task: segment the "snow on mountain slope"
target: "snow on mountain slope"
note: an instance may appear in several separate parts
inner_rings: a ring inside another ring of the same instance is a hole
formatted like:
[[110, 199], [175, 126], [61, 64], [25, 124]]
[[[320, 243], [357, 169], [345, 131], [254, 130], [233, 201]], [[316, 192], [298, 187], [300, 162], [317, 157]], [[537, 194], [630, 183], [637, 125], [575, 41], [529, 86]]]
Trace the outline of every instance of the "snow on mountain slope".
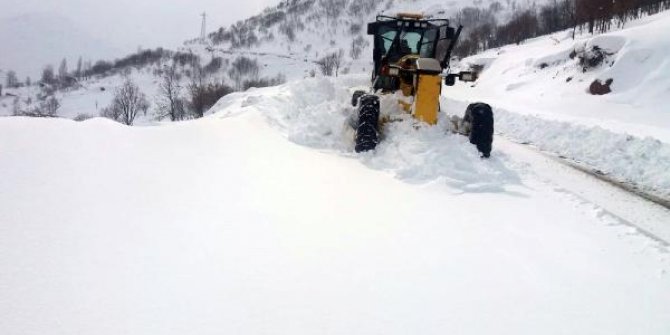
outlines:
[[[390, 126], [379, 152], [360, 156], [349, 154], [346, 127], [348, 88], [366, 83], [364, 75], [334, 79], [313, 79], [227, 96], [213, 110], [213, 114], [201, 120], [154, 127], [127, 127], [99, 118], [80, 123], [59, 119], [0, 118], [0, 305], [0, 332], [11, 334], [184, 334], [315, 334], [410, 334], [539, 334], [667, 334], [670, 309], [670, 249], [595, 204], [543, 181], [532, 172], [537, 162], [519, 160], [500, 150], [492, 160], [481, 160], [465, 139], [434, 128], [414, 127], [410, 120]], [[554, 169], [553, 178], [567, 178]]]
[[[424, 13], [448, 19], [465, 7], [487, 8], [498, 1], [486, 0], [473, 3], [464, 1], [410, 0], [379, 1], [365, 0], [301, 0], [286, 2], [267, 8], [261, 13], [222, 30], [228, 38], [214, 44], [214, 38], [219, 32], [214, 32], [204, 45], [199, 41], [189, 41], [178, 51], [197, 54], [204, 66], [215, 58], [221, 58], [222, 66], [217, 73], [209, 74], [209, 82], [224, 82], [230, 85], [236, 84], [229, 76], [230, 64], [242, 56], [256, 60], [260, 66], [259, 78], [274, 78], [279, 75], [291, 80], [321, 75], [319, 68], [315, 62], [328, 53], [342, 50], [344, 59], [340, 73], [370, 73], [372, 66], [371, 56], [372, 52], [371, 38], [366, 35], [366, 27], [379, 13], [392, 14], [403, 11]], [[123, 83], [123, 75], [111, 75], [106, 78], [83, 81], [81, 88], [58, 94], [63, 104], [59, 112], [62, 117], [73, 118], [80, 114], [97, 115], [100, 109], [107, 106], [112, 90]], [[82, 49], [67, 43], [76, 43], [78, 38], [61, 38], [68, 33], [60, 31], [72, 26], [64, 18], [62, 26], [55, 24], [52, 17], [45, 17], [43, 22], [37, 19], [26, 19], [20, 24], [30, 24], [30, 28], [11, 27], [6, 35], [11, 40], [8, 46], [18, 40], [10, 38], [27, 34], [45, 36], [51, 32], [42, 32], [38, 28], [45, 26], [57, 26], [50, 41], [59, 41], [58, 46], [74, 50]], [[141, 84], [142, 89], [153, 101], [156, 96], [157, 80], [151, 80], [147, 74], [152, 68], [139, 69], [127, 68], [119, 72], [124, 73], [129, 72], [130, 77]], [[36, 88], [5, 90], [24, 101], [30, 98], [35, 101]], [[52, 57], [63, 52], [51, 48], [50, 42], [40, 46], [40, 52], [32, 52], [30, 57]], [[500, 22], [504, 22], [514, 11], [516, 4], [502, 3], [496, 13]], [[14, 97], [0, 97], [0, 116], [11, 115]], [[154, 123], [155, 119], [151, 113], [146, 117], [141, 115], [138, 124]], [[20, 59], [29, 59], [18, 51], [5, 56]], [[95, 61], [100, 53], [84, 53], [87, 59]], [[25, 66], [32, 66], [33, 71], [41, 71], [41, 65], [36, 68], [32, 62], [24, 62]], [[360, 47], [360, 55], [356, 56], [351, 53], [353, 46]], [[86, 44], [102, 50], [96, 43], [91, 42]], [[70, 70], [74, 67], [75, 59], [70, 58]], [[101, 87], [107, 87], [106, 92], [97, 91]], [[26, 42], [35, 39], [25, 37]], [[55, 62], [45, 60], [43, 64]], [[21, 29], [21, 34], [14, 32]]]
[[[213, 32], [204, 45], [197, 41], [187, 42], [182, 50], [196, 53], [234, 59], [238, 54], [245, 54], [265, 64], [272, 63], [276, 57], [305, 61], [299, 71], [291, 71], [293, 67], [284, 68], [268, 66], [263, 71], [263, 75], [274, 75], [278, 70], [291, 79], [305, 78], [311, 69], [319, 70], [313, 63], [329, 53], [343, 51], [344, 61], [341, 69], [342, 73], [370, 73], [372, 66], [372, 41], [366, 33], [367, 24], [374, 21], [377, 15], [394, 15], [401, 12], [420, 13], [435, 18], [455, 18], [458, 12], [467, 7], [485, 9], [490, 7], [497, 8], [494, 12], [499, 22], [506, 22], [519, 7], [516, 3], [487, 0], [472, 1], [454, 0], [449, 1], [433, 0], [298, 0], [294, 1], [282, 1], [279, 5], [266, 8], [262, 13]], [[358, 55], [353, 54], [352, 49], [360, 49]], [[536, 1], [536, 5], [540, 5], [547, 0]]]

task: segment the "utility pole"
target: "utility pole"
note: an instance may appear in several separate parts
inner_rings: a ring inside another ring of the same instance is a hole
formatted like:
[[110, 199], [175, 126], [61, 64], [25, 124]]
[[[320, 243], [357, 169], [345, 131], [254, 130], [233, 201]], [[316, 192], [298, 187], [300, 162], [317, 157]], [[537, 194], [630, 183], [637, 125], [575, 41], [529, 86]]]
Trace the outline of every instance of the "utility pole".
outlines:
[[206, 12], [204, 12], [201, 14], [202, 18], [201, 35], [201, 42], [204, 43], [206, 42]]

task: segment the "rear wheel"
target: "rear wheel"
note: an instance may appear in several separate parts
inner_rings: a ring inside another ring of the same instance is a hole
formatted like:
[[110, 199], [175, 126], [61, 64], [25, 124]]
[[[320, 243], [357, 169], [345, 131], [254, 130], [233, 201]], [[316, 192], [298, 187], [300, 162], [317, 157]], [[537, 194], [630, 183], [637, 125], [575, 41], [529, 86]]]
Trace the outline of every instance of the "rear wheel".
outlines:
[[374, 150], [378, 143], [378, 129], [380, 110], [380, 106], [379, 97], [372, 95], [364, 95], [359, 98], [358, 119], [356, 130], [355, 144], [356, 142], [355, 151], [358, 153]]
[[464, 122], [469, 123], [470, 127], [469, 139], [472, 144], [476, 145], [477, 149], [482, 153], [482, 156], [486, 158], [490, 157], [492, 149], [494, 130], [494, 118], [492, 109], [488, 104], [482, 103], [475, 103], [468, 106], [464, 119]]

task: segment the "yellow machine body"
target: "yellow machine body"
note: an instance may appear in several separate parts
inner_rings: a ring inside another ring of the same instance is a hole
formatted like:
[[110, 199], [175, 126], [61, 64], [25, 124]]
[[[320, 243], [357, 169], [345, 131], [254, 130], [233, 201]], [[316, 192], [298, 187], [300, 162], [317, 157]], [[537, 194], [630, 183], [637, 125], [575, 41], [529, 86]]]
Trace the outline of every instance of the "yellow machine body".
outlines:
[[398, 103], [404, 111], [410, 113], [417, 119], [431, 125], [436, 125], [438, 120], [439, 104], [442, 87], [442, 78], [440, 75], [442, 69], [437, 61], [433, 59], [423, 59], [416, 55], [408, 55], [399, 60], [393, 67], [398, 69], [396, 77], [399, 82], [399, 90], [404, 97], [413, 97], [411, 104], [404, 100], [399, 100]]
[[413, 116], [419, 120], [431, 125], [436, 125], [438, 120], [439, 102], [441, 91], [442, 78], [438, 75], [430, 74], [419, 74], [415, 80], [416, 82], [416, 90], [413, 109]]

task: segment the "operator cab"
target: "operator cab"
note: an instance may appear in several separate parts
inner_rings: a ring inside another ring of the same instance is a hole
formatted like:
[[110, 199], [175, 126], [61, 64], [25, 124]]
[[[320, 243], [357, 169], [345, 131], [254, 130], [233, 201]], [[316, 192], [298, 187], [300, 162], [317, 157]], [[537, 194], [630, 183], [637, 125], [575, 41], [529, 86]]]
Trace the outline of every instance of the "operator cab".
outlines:
[[394, 17], [384, 16], [377, 16], [376, 21], [368, 25], [368, 35], [374, 35], [374, 49], [373, 53], [374, 65], [373, 78], [375, 89], [394, 90], [398, 87], [397, 79], [389, 75], [389, 66], [394, 65], [401, 66], [408, 66], [408, 64], [397, 64], [400, 60], [409, 56], [415, 60], [419, 58], [431, 58], [439, 61], [443, 69], [448, 67], [450, 54], [458, 36], [458, 32], [450, 26], [449, 20], [443, 19], [424, 19], [423, 15], [401, 13]]

